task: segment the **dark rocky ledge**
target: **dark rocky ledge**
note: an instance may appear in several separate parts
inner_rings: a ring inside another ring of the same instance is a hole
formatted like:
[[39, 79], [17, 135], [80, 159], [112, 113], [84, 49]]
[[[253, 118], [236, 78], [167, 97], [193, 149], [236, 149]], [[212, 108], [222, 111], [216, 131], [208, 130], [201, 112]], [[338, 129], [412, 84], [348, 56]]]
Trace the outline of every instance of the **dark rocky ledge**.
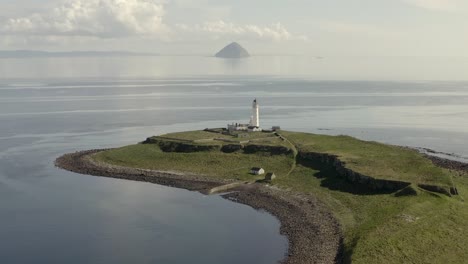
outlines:
[[327, 154], [325, 153], [303, 152], [298, 153], [302, 159], [313, 159], [318, 160], [323, 163], [333, 167], [336, 171], [341, 177], [345, 178], [352, 183], [364, 185], [368, 187], [369, 189], [378, 191], [381, 190], [395, 191], [400, 190], [410, 185], [411, 183], [402, 181], [388, 180], [376, 179], [372, 177], [361, 174], [350, 169], [345, 167], [345, 162], [341, 161], [336, 155]]
[[[338, 156], [325, 153], [305, 152], [300, 152], [299, 157], [304, 159], [317, 160], [326, 165], [333, 167], [340, 176], [348, 180], [349, 182], [366, 186], [369, 190], [378, 191], [399, 191], [411, 185], [410, 182], [392, 180], [376, 179], [370, 176], [364, 175], [347, 168], [345, 162], [341, 161]], [[458, 195], [458, 191], [455, 187], [431, 185], [429, 184], [417, 184], [418, 187], [428, 191], [444, 194], [449, 196], [454, 195]], [[448, 168], [466, 168], [467, 164], [454, 162], [439, 158], [434, 157], [430, 159], [438, 166]]]
[[[260, 184], [250, 184], [237, 187], [223, 197], [232, 201], [248, 205], [256, 209], [265, 210], [278, 218], [281, 223], [281, 228], [280, 232], [288, 238], [289, 244], [288, 252], [282, 264], [343, 263], [343, 238], [340, 225], [326, 206], [311, 195], [299, 195]], [[148, 182], [205, 193], [210, 189], [230, 182], [215, 180], [199, 175], [157, 171], [123, 167], [97, 162], [92, 159], [92, 155], [105, 150], [90, 150], [63, 155], [56, 160], [56, 166], [77, 173], [123, 179]]]
[[218, 150], [222, 149], [220, 145], [198, 145], [191, 142], [184, 142], [164, 139], [162, 140], [155, 138], [147, 138], [142, 144], [155, 144], [160, 147], [162, 151], [167, 152], [171, 152], [188, 153], [208, 151]]
[[267, 153], [270, 155], [286, 155], [294, 153], [291, 149], [283, 146], [275, 146], [255, 144], [249, 144], [245, 145], [239, 144], [228, 144], [224, 145], [208, 144], [195, 144], [191, 141], [187, 141], [152, 137], [154, 138], [147, 138], [142, 144], [155, 144], [159, 146], [164, 152], [171, 152], [188, 153], [208, 151], [221, 151], [227, 153], [231, 153], [241, 151], [246, 154], [251, 154], [263, 152], [263, 153]]

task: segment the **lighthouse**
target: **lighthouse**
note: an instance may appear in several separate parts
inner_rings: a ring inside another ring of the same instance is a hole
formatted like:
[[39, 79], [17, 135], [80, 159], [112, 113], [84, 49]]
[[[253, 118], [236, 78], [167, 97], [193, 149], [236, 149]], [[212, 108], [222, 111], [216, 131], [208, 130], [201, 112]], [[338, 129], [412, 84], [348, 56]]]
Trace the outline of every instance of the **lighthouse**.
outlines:
[[256, 98], [255, 98], [252, 104], [252, 115], [250, 125], [251, 126], [259, 128], [260, 127], [259, 116], [259, 105]]
[[252, 104], [252, 114], [250, 118], [250, 122], [248, 124], [236, 123], [228, 124], [226, 129], [230, 132], [228, 133], [232, 133], [235, 131], [259, 132], [263, 131], [260, 127], [259, 114], [259, 105], [257, 99], [254, 99], [253, 103]]

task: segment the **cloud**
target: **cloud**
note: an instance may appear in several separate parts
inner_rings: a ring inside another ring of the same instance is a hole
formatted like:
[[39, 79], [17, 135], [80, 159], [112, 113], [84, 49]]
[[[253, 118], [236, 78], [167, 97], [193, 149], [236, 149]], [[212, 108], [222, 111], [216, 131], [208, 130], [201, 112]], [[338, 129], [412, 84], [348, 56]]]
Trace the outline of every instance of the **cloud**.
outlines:
[[184, 24], [178, 24], [175, 26], [178, 31], [182, 33], [190, 33], [202, 36], [208, 35], [215, 39], [224, 37], [229, 38], [249, 38], [279, 41], [296, 40], [307, 40], [308, 38], [304, 35], [296, 35], [289, 32], [281, 23], [277, 23], [267, 26], [262, 26], [250, 24], [236, 24], [220, 20], [217, 21], [212, 21], [201, 24], [190, 25]]
[[453, 12], [457, 11], [460, 7], [465, 6], [466, 8], [466, 4], [463, 3], [464, 0], [401, 0], [404, 2], [410, 5], [425, 9], [432, 10], [440, 11]]
[[108, 45], [112, 40], [122, 46], [124, 42], [131, 43], [158, 41], [178, 43], [183, 42], [207, 42], [220, 39], [224, 41], [239, 40], [281, 41], [299, 40], [304, 41], [308, 40], [307, 36], [291, 33], [282, 23], [276, 23], [264, 25], [254, 24], [241, 24], [206, 18], [199, 18], [202, 23], [166, 24], [166, 7], [176, 14], [179, 14], [169, 2], [175, 0], [56, 0], [61, 4], [55, 4], [56, 8], [44, 9], [30, 14], [14, 17], [0, 18], [0, 33], [2, 37], [0, 41], [0, 46], [17, 47], [39, 46], [48, 47], [55, 45], [64, 47], [75, 46], [85, 46], [90, 43]]
[[164, 9], [164, 5], [160, 1], [154, 0], [69, 0], [60, 6], [55, 8], [49, 12], [41, 13], [37, 13], [23, 17], [7, 19], [0, 28], [0, 31], [5, 34], [20, 35], [75, 36], [89, 36], [101, 38], [115, 38], [139, 35], [151, 35], [166, 34], [168, 30], [166, 25], [163, 23]]

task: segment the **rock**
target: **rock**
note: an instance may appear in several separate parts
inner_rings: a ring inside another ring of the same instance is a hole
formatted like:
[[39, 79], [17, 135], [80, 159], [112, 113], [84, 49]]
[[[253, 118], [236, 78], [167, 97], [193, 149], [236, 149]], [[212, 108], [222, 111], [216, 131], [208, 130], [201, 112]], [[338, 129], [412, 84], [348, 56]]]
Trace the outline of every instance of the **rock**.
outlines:
[[458, 191], [457, 188], [453, 187], [451, 187], [450, 190], [450, 194], [454, 195], [458, 195]]
[[450, 188], [447, 188], [440, 186], [425, 184], [418, 184], [418, 188], [419, 187], [423, 189], [428, 191], [433, 192], [444, 194], [448, 196], [452, 196], [452, 194], [450, 192]]
[[[338, 156], [325, 153], [304, 152], [300, 152], [299, 156], [304, 159], [320, 161], [324, 165], [333, 167], [337, 174], [350, 182], [354, 184], [360, 184], [367, 187], [370, 190], [379, 191], [383, 190], [392, 191], [397, 191], [403, 189], [411, 184], [408, 182], [396, 181], [380, 179], [376, 179], [371, 177], [367, 175], [363, 175], [350, 169], [345, 167], [346, 163], [340, 160], [339, 160]], [[451, 192], [455, 193], [456, 189]]]
[[216, 53], [215, 57], [222, 58], [243, 58], [250, 57], [250, 55], [247, 50], [242, 47], [241, 45], [236, 42], [233, 42], [225, 47], [217, 53]]
[[411, 185], [404, 188], [396, 193], [395, 192], [395, 197], [408, 196], [414, 196], [418, 195], [418, 191]]
[[162, 151], [167, 152], [189, 153], [207, 151], [220, 150], [221, 147], [218, 145], [199, 145], [187, 143], [178, 142], [174, 141], [162, 140], [157, 141], [156, 139], [155, 144], [159, 144], [158, 145]]
[[222, 152], [227, 153], [232, 153], [238, 151], [240, 151], [242, 149], [242, 145], [238, 144], [227, 144], [229, 145], [224, 145], [221, 149]]

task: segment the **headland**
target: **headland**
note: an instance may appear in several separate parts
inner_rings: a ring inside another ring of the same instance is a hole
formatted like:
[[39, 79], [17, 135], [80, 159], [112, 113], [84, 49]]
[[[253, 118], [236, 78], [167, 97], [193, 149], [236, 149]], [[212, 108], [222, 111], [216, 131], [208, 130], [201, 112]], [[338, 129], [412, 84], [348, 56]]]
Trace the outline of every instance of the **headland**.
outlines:
[[[280, 130], [246, 131], [220, 128], [176, 133], [150, 137], [138, 144], [114, 149], [84, 151], [65, 155], [57, 159], [56, 166], [78, 173], [149, 182], [206, 193], [230, 191], [222, 196], [230, 200], [268, 211], [281, 221], [281, 233], [289, 238], [289, 251], [283, 263], [341, 263], [345, 262], [368, 263], [399, 263], [406, 261], [436, 261], [448, 258], [456, 262], [468, 254], [464, 249], [456, 246], [464, 244], [467, 239], [457, 229], [468, 227], [465, 220], [468, 215], [468, 209], [464, 203], [463, 196], [468, 190], [468, 179], [466, 167], [462, 164], [424, 155], [413, 149], [360, 140], [346, 136], [330, 136]], [[436, 253], [431, 248], [435, 246], [441, 248], [450, 248], [450, 254]]]

